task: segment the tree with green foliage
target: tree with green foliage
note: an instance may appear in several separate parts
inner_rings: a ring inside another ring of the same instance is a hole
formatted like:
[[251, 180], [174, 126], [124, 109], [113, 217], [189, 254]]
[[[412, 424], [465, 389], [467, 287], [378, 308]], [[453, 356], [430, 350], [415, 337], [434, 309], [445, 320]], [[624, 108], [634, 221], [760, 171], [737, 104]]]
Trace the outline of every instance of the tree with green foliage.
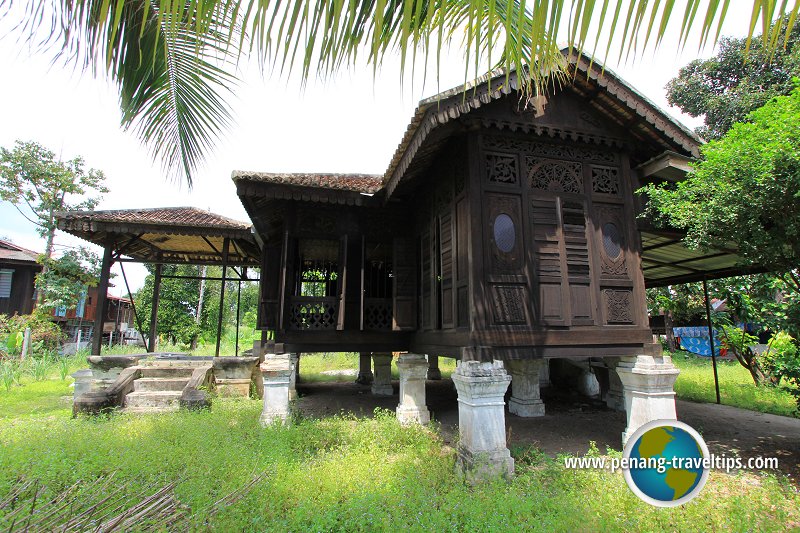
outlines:
[[52, 258], [55, 233], [57, 228], [56, 215], [61, 211], [84, 209], [92, 209], [99, 203], [101, 194], [109, 192], [104, 183], [105, 177], [101, 171], [94, 169], [86, 169], [84, 160], [79, 156], [65, 162], [56, 157], [55, 153], [35, 142], [25, 142], [17, 140], [13, 148], [9, 149], [0, 147], [0, 199], [10, 202], [27, 220], [36, 226], [38, 232], [46, 241], [44, 256], [47, 261]]
[[[795, 88], [792, 78], [800, 73], [800, 26], [795, 26], [789, 33], [784, 47], [773, 50], [764, 45], [764, 39], [756, 39], [750, 44], [746, 38], [722, 38], [716, 55], [709, 59], [693, 61], [681, 69], [678, 76], [670, 81], [667, 86], [668, 102], [693, 117], [704, 117], [704, 126], [698, 129], [699, 134], [708, 139], [720, 139], [735, 123], [745, 121], [749, 113], [764, 105], [776, 96], [787, 95]], [[779, 27], [781, 32], [786, 33], [786, 24]]]
[[[478, 2], [462, 0], [402, 1], [398, 0], [296, 1], [260, 0], [175, 2], [171, 0], [144, 1], [77, 0], [66, 2], [30, 2], [16, 26], [26, 40], [40, 42], [42, 29], [50, 35], [43, 40], [65, 58], [94, 71], [105, 71], [119, 88], [123, 127], [133, 130], [169, 170], [182, 174], [189, 184], [199, 162], [231, 120], [227, 98], [236, 84], [235, 69], [250, 54], [262, 67], [288, 75], [297, 69], [306, 81], [313, 71], [323, 77], [364, 60], [376, 70], [389, 54], [399, 53], [402, 73], [408, 64], [418, 71], [433, 61], [439, 70], [442, 50], [458, 38], [465, 52], [465, 80], [499, 68], [520, 73], [521, 89], [529, 94], [541, 91], [559, 75], [563, 80], [569, 68], [559, 48], [562, 41], [579, 50], [600, 51], [609, 57], [613, 44], [620, 57], [658, 45], [667, 32], [678, 31], [681, 46], [697, 31], [701, 46], [717, 40], [730, 6], [730, 0], [689, 0], [677, 10], [675, 1], [623, 0], [601, 2], [581, 0], [487, 0]], [[768, 30], [772, 21], [785, 16], [794, 24], [800, 3], [753, 0], [746, 6], [752, 14], [751, 33], [760, 21], [767, 50], [776, 50], [788, 37]], [[590, 29], [600, 27], [605, 31], [590, 36]]]
[[701, 147], [703, 158], [685, 180], [672, 184], [649, 185], [643, 189], [649, 198], [647, 213], [659, 223], [686, 230], [686, 243], [693, 247], [727, 249], [734, 245], [746, 264], [763, 267], [779, 272], [785, 289], [800, 294], [800, 143], [800, 87], [787, 96], [778, 97], [749, 115], [749, 122], [736, 124], [723, 138]]
[[48, 311], [58, 307], [74, 308], [87, 287], [97, 286], [100, 277], [101, 263], [99, 256], [87, 248], [80, 247], [76, 249], [69, 249], [56, 259], [43, 257], [41, 259], [46, 268], [36, 277], [36, 285], [40, 300], [37, 309]]
[[[195, 315], [197, 307], [200, 281], [194, 279], [162, 278], [160, 287], [158, 313], [157, 334], [165, 336], [174, 343], [179, 343], [189, 345], [200, 332], [200, 325], [195, 322]], [[151, 315], [155, 266], [147, 264], [146, 267], [149, 273], [145, 279], [144, 286], [138, 291], [134, 297], [138, 314], [144, 328], [148, 328], [146, 320]], [[189, 265], [162, 265], [162, 275], [169, 276], [199, 276], [199, 270], [197, 266]]]

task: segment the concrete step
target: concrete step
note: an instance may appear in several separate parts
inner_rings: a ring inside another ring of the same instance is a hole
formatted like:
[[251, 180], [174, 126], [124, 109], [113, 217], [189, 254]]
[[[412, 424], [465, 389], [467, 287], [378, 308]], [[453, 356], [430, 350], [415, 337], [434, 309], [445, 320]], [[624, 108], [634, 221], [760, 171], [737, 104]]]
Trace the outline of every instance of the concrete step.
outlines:
[[194, 368], [213, 364], [213, 361], [209, 359], [190, 359], [173, 360], [168, 359], [160, 360], [144, 360], [140, 361], [139, 366], [146, 367], [155, 367], [159, 368], [178, 367]]
[[188, 382], [189, 381], [188, 377], [143, 377], [134, 381], [134, 391], [138, 392], [143, 391], [157, 392], [158, 391], [182, 391]]
[[179, 409], [179, 402], [181, 395], [181, 391], [135, 391], [126, 395], [126, 410], [151, 409], [155, 411], [173, 411]]
[[143, 366], [141, 368], [142, 378], [190, 378], [195, 369], [194, 367], [157, 366]]

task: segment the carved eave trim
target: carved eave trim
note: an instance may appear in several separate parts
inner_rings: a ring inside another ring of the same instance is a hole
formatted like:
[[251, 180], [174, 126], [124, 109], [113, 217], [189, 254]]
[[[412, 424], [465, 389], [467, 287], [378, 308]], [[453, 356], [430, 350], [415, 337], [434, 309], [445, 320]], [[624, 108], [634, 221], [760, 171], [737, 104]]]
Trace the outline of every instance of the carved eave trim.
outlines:
[[385, 187], [387, 197], [391, 196], [402, 177], [408, 169], [420, 148], [432, 130], [497, 99], [516, 91], [518, 86], [516, 73], [511, 73], [506, 84], [499, 76], [493, 84], [493, 90], [489, 91], [488, 77], [481, 78], [477, 88], [467, 86], [451, 90], [431, 98], [421, 101], [409, 126], [386, 172]]
[[592, 60], [585, 55], [578, 57], [573, 55], [568, 58], [569, 63], [576, 66], [578, 70], [582, 71], [600, 87], [604, 89], [645, 120], [649, 124], [680, 146], [695, 157], [700, 157], [699, 147], [704, 143], [702, 139], [669, 116], [643, 95], [624, 82], [614, 73], [597, 62]]
[[488, 128], [533, 134], [554, 139], [567, 140], [617, 148], [630, 149], [630, 143], [623, 139], [613, 138], [586, 132], [531, 123], [512, 122], [489, 117], [463, 119], [464, 123], [471, 126], [476, 125]]

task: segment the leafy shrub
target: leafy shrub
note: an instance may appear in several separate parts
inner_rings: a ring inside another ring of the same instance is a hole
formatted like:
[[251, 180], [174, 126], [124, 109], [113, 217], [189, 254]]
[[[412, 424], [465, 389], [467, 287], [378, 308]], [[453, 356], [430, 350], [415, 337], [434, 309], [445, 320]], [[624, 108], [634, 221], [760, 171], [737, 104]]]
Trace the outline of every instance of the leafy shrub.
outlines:
[[27, 327], [31, 329], [31, 336], [32, 352], [34, 356], [45, 352], [58, 350], [64, 339], [64, 335], [60, 328], [45, 315], [40, 313], [35, 313], [30, 315], [17, 315], [10, 317], [6, 315], [0, 315], [0, 338], [3, 346], [14, 348], [6, 353], [10, 355], [19, 354], [21, 350], [21, 336]]
[[798, 409], [800, 411], [800, 350], [795, 339], [785, 332], [780, 332], [771, 339], [768, 350], [762, 354], [763, 366], [775, 377], [774, 381], [777, 385], [783, 378], [789, 385], [784, 388], [796, 397]]

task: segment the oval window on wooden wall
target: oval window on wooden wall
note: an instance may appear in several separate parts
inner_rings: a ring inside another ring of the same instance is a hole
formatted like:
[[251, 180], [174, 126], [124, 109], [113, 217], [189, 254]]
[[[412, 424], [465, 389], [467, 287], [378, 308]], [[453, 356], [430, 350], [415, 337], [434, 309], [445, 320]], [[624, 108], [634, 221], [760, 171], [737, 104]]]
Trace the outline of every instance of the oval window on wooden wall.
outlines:
[[511, 217], [505, 213], [501, 213], [495, 218], [493, 226], [494, 238], [495, 243], [499, 250], [505, 253], [509, 253], [515, 248], [516, 235], [515, 226]]
[[615, 260], [621, 255], [621, 236], [619, 230], [615, 224], [609, 222], [604, 224], [602, 229], [603, 245], [605, 252], [610, 259]]

